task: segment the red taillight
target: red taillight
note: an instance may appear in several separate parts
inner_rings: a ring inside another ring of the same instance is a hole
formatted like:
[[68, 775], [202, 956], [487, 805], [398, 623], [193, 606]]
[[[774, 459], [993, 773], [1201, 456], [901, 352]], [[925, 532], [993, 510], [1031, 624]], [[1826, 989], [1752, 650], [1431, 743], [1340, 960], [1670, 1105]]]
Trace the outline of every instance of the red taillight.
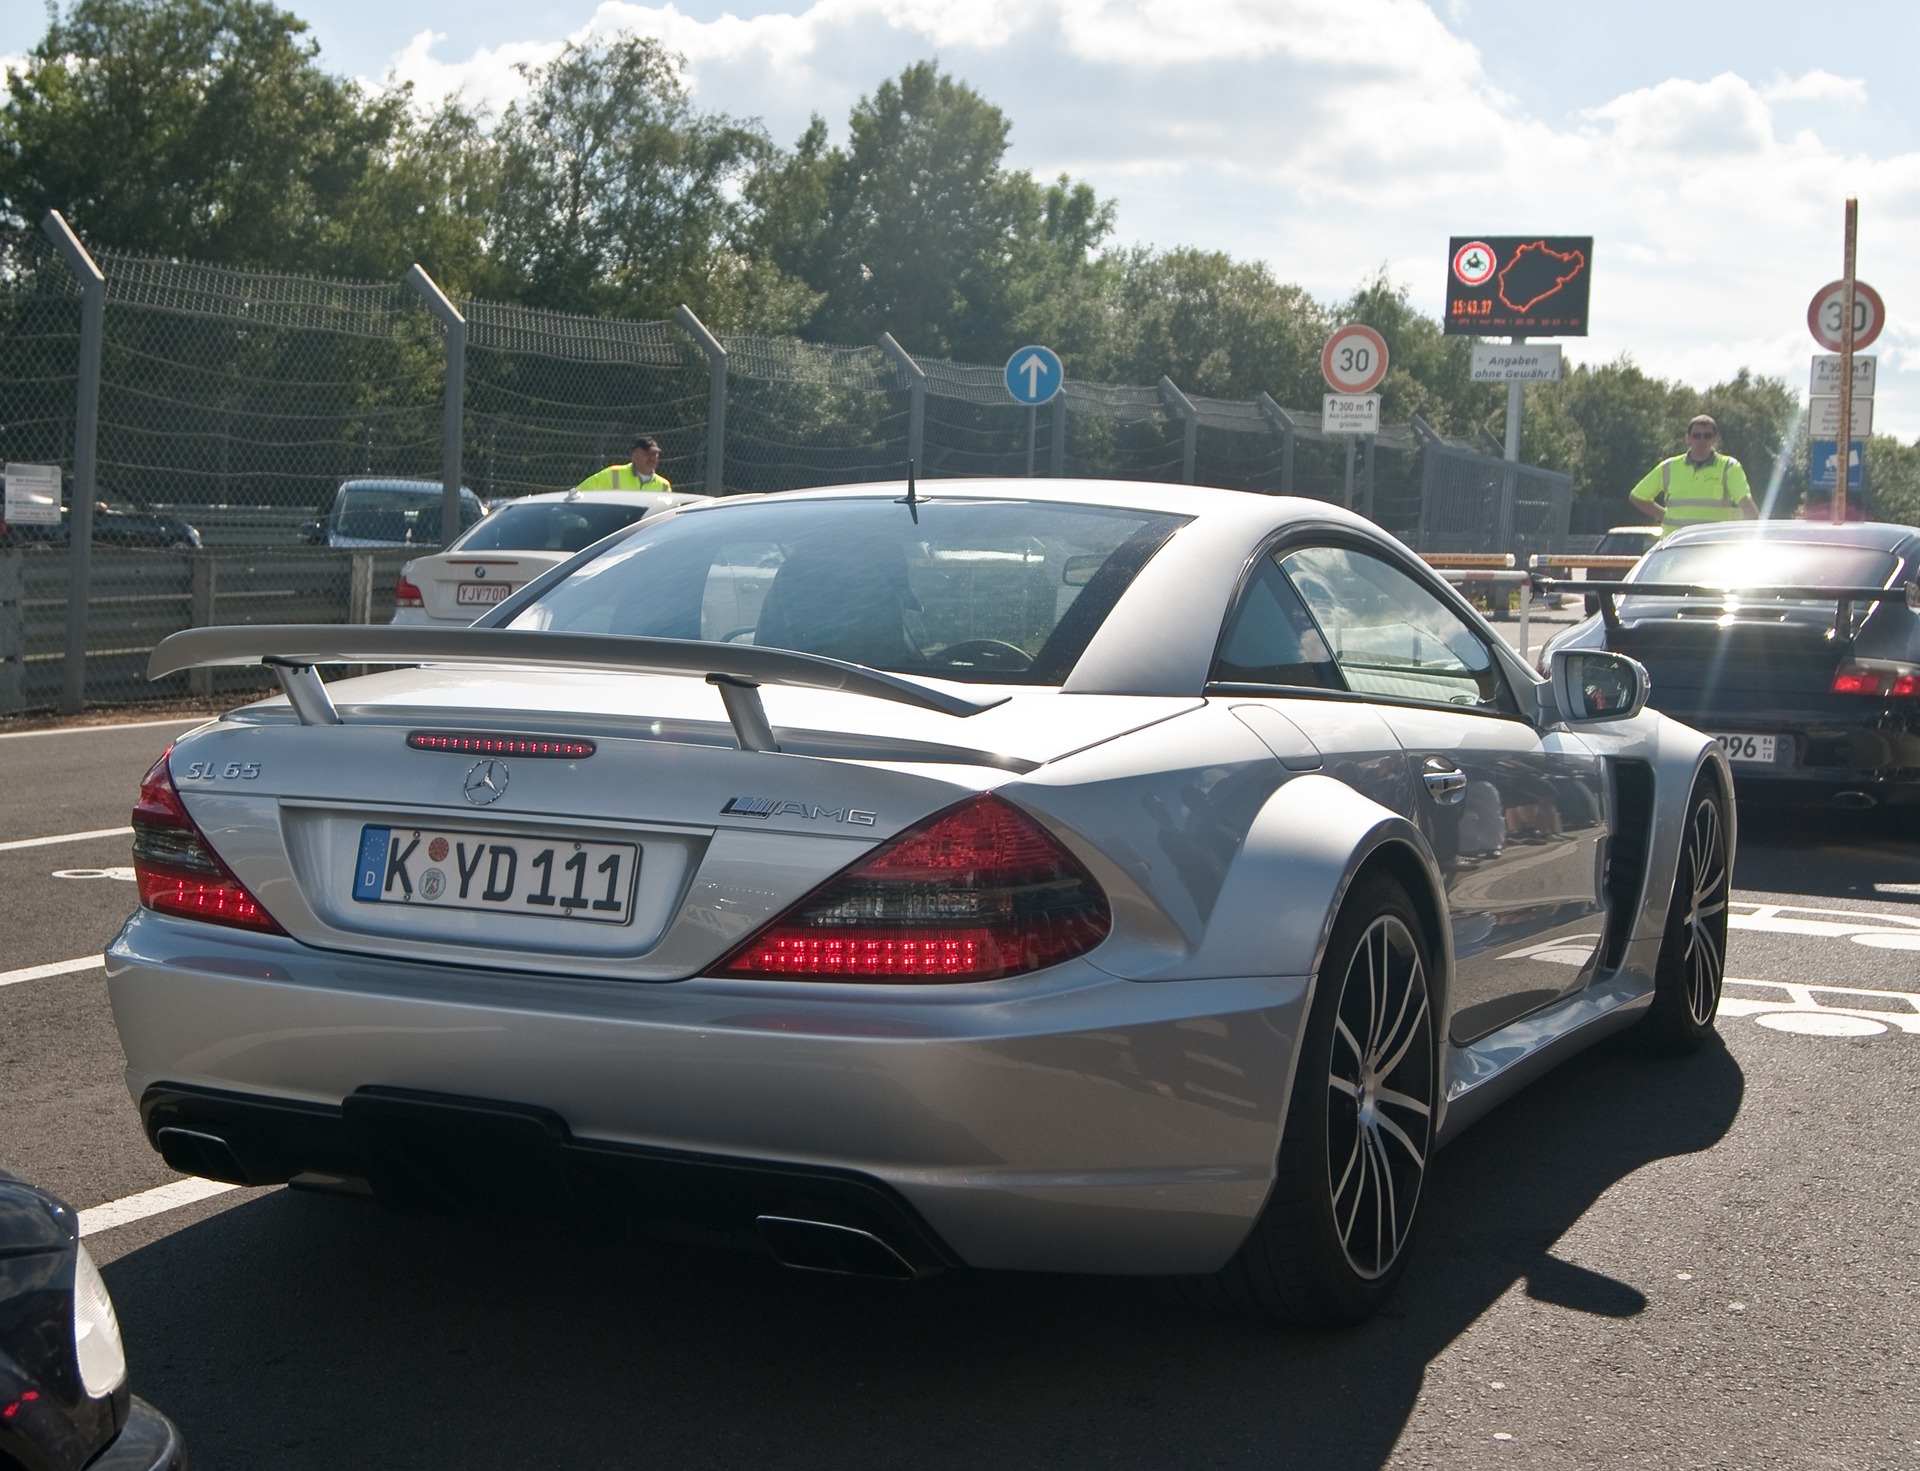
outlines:
[[422, 591], [403, 574], [397, 579], [394, 592], [395, 606], [402, 608], [411, 607], [418, 608], [425, 607]]
[[720, 962], [719, 973], [742, 976], [885, 982], [979, 981], [1020, 974], [1062, 962], [1095, 948], [1108, 934], [1112, 917], [1103, 891], [1083, 865], [1036, 822], [1001, 798], [984, 794], [936, 816], [878, 849], [760, 931]]
[[1837, 694], [1876, 697], [1912, 697], [1920, 694], [1920, 673], [1911, 671], [1844, 666], [1834, 675], [1831, 691]]
[[145, 775], [132, 816], [134, 867], [140, 903], [156, 912], [277, 934], [286, 932], [212, 851], [184, 807], [169, 774], [170, 748]]

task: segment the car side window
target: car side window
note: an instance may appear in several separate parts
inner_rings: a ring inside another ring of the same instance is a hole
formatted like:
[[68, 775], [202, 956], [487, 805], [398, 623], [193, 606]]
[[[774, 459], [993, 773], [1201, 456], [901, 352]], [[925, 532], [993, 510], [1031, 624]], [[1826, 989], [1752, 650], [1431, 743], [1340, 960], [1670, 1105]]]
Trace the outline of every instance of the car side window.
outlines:
[[1316, 546], [1287, 553], [1281, 560], [1283, 570], [1332, 646], [1331, 654], [1350, 690], [1387, 698], [1437, 703], [1510, 714], [1518, 709], [1493, 655], [1477, 631], [1444, 602], [1404, 572], [1366, 552], [1338, 546]]
[[1345, 688], [1324, 638], [1301, 600], [1271, 558], [1263, 557], [1254, 569], [1241, 600], [1232, 614], [1210, 679], [1218, 682], [1280, 685], [1337, 690]]

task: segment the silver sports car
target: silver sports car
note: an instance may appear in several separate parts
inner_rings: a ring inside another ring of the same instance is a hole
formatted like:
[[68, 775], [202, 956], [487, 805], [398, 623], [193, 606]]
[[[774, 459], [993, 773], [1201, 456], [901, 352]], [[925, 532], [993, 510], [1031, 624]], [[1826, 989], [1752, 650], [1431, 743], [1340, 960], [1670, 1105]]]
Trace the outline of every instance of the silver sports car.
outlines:
[[[193, 629], [162, 644], [151, 670], [266, 663], [286, 691], [184, 736], [147, 775], [133, 819], [141, 907], [107, 952], [112, 1002], [148, 1137], [175, 1168], [220, 1179], [368, 1193], [408, 1208], [566, 1210], [704, 1240], [756, 1242], [791, 1266], [909, 1277], [954, 1267], [1187, 1276], [1214, 1300], [1300, 1322], [1351, 1322], [1377, 1307], [1402, 1270], [1435, 1149], [1558, 1059], [1628, 1025], [1665, 1051], [1696, 1047], [1712, 1028], [1721, 983], [1733, 828], [1727, 764], [1713, 741], [1646, 708], [1645, 672], [1619, 653], [1567, 653], [1544, 682], [1420, 559], [1366, 521], [1315, 502], [1153, 484], [973, 482], [834, 489], [688, 505], [616, 534], [530, 584], [471, 629], [259, 627]], [[409, 666], [323, 684], [317, 666]]]

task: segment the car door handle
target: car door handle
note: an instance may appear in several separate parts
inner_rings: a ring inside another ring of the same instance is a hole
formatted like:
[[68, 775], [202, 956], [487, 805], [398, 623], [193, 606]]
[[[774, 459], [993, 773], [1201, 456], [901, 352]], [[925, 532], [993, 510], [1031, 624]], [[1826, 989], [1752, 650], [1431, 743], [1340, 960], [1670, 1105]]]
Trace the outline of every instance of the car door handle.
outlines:
[[1455, 805], [1464, 799], [1469, 779], [1462, 770], [1438, 758], [1428, 758], [1423, 768], [1423, 781], [1431, 797], [1440, 805]]

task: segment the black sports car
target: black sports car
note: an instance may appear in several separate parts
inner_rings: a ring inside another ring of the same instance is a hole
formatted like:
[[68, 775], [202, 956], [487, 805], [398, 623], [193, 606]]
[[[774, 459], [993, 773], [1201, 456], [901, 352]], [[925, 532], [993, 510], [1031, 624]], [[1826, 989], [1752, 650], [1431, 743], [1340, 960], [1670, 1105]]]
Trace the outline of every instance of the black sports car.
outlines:
[[186, 1457], [177, 1431], [164, 1415], [130, 1394], [120, 1329], [108, 1291], [79, 1237], [78, 1213], [54, 1197], [0, 1170], [0, 1467], [15, 1471], [183, 1471]]
[[1740, 796], [1856, 809], [1920, 801], [1920, 528], [1881, 523], [1735, 522], [1689, 528], [1664, 538], [1622, 582], [1596, 593], [1590, 583], [1547, 583], [1547, 590], [1585, 593], [1600, 611], [1553, 640], [1542, 657], [1563, 648], [1603, 648], [1629, 655], [1648, 667], [1653, 707], [1717, 737], [1729, 757]]
[[[182, 551], [199, 549], [203, 543], [199, 530], [181, 518], [130, 502], [101, 500], [95, 502], [91, 538], [93, 545]], [[62, 521], [57, 525], [10, 524], [0, 519], [0, 550], [11, 548], [64, 548], [70, 540], [70, 510], [63, 509]]]

